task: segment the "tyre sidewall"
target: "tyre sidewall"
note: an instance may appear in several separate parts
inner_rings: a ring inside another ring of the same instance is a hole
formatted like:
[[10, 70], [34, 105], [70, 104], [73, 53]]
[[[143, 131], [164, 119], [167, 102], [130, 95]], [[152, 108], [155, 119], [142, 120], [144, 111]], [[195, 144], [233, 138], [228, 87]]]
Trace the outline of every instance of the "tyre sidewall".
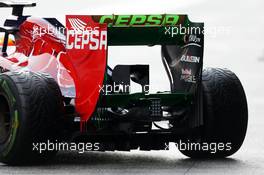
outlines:
[[7, 99], [9, 107], [11, 120], [11, 127], [10, 134], [7, 139], [4, 143], [0, 144], [0, 160], [4, 162], [15, 155], [17, 155], [17, 150], [20, 150], [14, 147], [20, 146], [24, 146], [18, 143], [19, 142], [21, 143], [20, 135], [21, 127], [24, 124], [21, 124], [23, 121], [21, 113], [22, 111], [20, 105], [20, 100], [17, 93], [17, 89], [12, 80], [7, 76], [1, 73], [0, 78], [0, 95], [2, 95]]

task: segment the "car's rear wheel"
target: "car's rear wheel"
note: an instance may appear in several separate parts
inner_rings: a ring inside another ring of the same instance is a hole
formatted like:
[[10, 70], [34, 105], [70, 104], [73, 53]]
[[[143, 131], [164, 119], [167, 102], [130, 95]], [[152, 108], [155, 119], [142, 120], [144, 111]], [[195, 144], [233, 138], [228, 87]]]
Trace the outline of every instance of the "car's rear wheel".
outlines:
[[40, 154], [39, 150], [33, 147], [33, 144], [43, 143], [47, 143], [48, 140], [55, 141], [59, 128], [57, 124], [60, 116], [62, 115], [63, 109], [62, 96], [59, 88], [56, 82], [49, 75], [29, 72], [7, 72], [0, 75], [0, 161], [7, 164], [15, 165], [40, 162], [49, 159], [55, 155], [56, 151], [44, 151]]
[[[201, 138], [197, 140], [188, 140], [188, 144], [196, 144], [195, 151], [193, 146], [191, 150], [180, 150], [183, 154], [189, 157], [194, 158], [221, 158], [229, 156], [233, 154], [238, 151], [242, 144], [244, 140], [246, 134], [248, 119], [247, 100], [241, 83], [237, 77], [234, 73], [226, 69], [212, 68], [208, 68], [203, 71], [202, 79], [203, 97], [203, 101], [204, 125]], [[199, 150], [197, 144], [201, 144]]]

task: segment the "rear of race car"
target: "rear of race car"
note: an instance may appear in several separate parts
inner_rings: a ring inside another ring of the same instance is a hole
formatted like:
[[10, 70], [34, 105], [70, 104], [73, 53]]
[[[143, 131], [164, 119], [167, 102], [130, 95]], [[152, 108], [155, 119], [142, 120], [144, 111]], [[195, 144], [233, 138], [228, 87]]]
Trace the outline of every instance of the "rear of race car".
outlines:
[[[54, 18], [47, 18], [39, 19], [22, 15], [21, 9], [35, 4], [0, 4], [0, 6], [13, 8], [13, 14], [18, 16], [17, 20], [7, 20], [5, 25], [13, 28], [0, 28], [4, 33], [4, 39], [0, 61], [1, 70], [0, 81], [0, 160], [5, 163], [12, 164], [19, 164], [49, 159], [57, 153], [57, 149], [45, 149], [40, 154], [38, 145], [49, 142], [69, 144], [70, 143], [85, 143], [89, 142], [96, 146], [97, 151], [142, 149], [140, 150], [163, 150], [168, 148], [168, 143], [184, 144], [189, 149], [179, 149], [182, 153], [190, 157], [201, 158], [213, 158], [230, 156], [238, 150], [242, 144], [245, 136], [247, 125], [247, 106], [245, 94], [238, 78], [231, 71], [224, 69], [203, 69], [204, 29], [204, 23], [194, 23], [189, 20], [187, 15], [162, 14], [144, 15], [66, 15], [66, 28]], [[161, 58], [170, 83], [170, 91], [153, 93], [149, 92], [149, 64], [144, 64], [108, 66], [108, 46], [116, 47], [125, 45], [129, 46], [142, 45], [150, 46], [161, 45]], [[134, 94], [130, 90], [131, 81], [141, 86], [142, 91]], [[7, 50], [11, 45], [10, 35], [14, 35], [16, 51], [8, 54]]]

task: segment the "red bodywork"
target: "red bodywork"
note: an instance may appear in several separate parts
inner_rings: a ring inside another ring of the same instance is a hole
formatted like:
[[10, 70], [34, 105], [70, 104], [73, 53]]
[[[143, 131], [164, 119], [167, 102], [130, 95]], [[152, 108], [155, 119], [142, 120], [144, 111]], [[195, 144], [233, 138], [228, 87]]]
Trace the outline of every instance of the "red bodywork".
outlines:
[[[81, 121], [87, 121], [95, 110], [99, 95], [100, 88], [103, 83], [107, 59], [107, 25], [95, 23], [90, 16], [71, 16], [66, 16], [66, 33], [59, 32], [64, 29], [57, 29], [44, 19], [29, 18], [20, 25], [19, 31], [15, 37], [15, 43], [16, 51], [7, 57], [0, 56], [0, 66], [6, 69], [10, 70], [27, 69], [36, 72], [48, 72], [58, 83], [64, 96], [75, 97], [75, 107], [81, 118]], [[75, 93], [71, 92], [75, 89]]]

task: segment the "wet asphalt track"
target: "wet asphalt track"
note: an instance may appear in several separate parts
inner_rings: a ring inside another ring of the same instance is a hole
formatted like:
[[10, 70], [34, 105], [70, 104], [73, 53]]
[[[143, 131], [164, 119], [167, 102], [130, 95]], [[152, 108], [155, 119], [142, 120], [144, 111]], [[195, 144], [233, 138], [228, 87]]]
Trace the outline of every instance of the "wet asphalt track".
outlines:
[[[228, 33], [219, 33], [216, 37], [212, 36], [207, 36], [205, 42], [205, 53], [204, 58], [205, 66], [218, 67], [227, 67], [234, 71], [240, 78], [243, 84], [248, 98], [249, 116], [249, 123], [247, 137], [242, 147], [239, 152], [230, 158], [219, 160], [203, 160], [198, 161], [189, 159], [183, 156], [173, 147], [168, 151], [162, 151], [144, 152], [134, 151], [130, 153], [122, 152], [114, 152], [100, 153], [94, 152], [86, 153], [81, 155], [73, 152], [60, 153], [55, 160], [46, 165], [29, 167], [11, 167], [0, 164], [0, 174], [69, 174], [73, 173], [84, 174], [264, 174], [264, 90], [264, 37], [263, 33], [264, 29], [264, 14], [263, 10], [264, 4], [261, 0], [207, 1], [199, 1], [192, 4], [185, 4], [184, 1], [168, 1], [159, 4], [152, 0], [153, 8], [140, 7], [136, 8], [137, 4], [132, 4], [128, 2], [127, 13], [131, 12], [144, 13], [188, 13], [193, 21], [205, 21], [207, 26], [211, 27], [218, 26], [225, 26], [231, 29]], [[97, 8], [95, 1], [91, 2], [93, 10], [99, 14], [115, 12], [123, 14], [126, 10], [115, 8], [118, 2], [125, 7], [125, 2], [117, 1], [106, 4], [103, 9]], [[69, 10], [74, 2], [70, 2], [69, 7], [65, 2], [60, 9]], [[46, 14], [45, 8], [32, 11], [36, 14]], [[61, 2], [55, 2], [56, 4], [50, 8], [50, 13], [56, 13], [55, 7]], [[39, 6], [43, 6], [50, 2], [42, 0]], [[71, 7], [76, 10], [77, 5]], [[99, 4], [103, 2], [98, 1]]]

